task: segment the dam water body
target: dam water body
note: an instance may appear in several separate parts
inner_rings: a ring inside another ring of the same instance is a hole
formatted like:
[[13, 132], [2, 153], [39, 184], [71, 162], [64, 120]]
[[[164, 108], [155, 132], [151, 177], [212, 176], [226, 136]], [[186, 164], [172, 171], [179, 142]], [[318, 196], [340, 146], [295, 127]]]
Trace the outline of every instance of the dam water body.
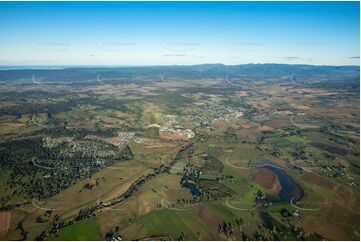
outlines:
[[302, 188], [299, 184], [295, 182], [293, 178], [289, 175], [287, 173], [284, 169], [280, 167], [275, 163], [269, 160], [263, 160], [265, 161], [260, 161], [256, 163], [257, 165], [269, 170], [276, 174], [280, 183], [281, 187], [281, 189], [278, 195], [281, 200], [284, 201], [289, 202], [293, 197], [295, 201], [299, 201], [303, 196], [304, 192]]

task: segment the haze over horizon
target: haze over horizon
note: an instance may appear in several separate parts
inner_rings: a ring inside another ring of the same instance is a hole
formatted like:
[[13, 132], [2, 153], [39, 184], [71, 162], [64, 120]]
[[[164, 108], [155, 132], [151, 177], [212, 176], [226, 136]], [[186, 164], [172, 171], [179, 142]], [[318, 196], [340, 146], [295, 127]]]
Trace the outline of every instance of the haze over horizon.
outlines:
[[205, 63], [220, 63], [228, 65], [256, 63], [306, 64], [313, 65], [359, 65], [360, 25], [359, 2], [184, 2], [29, 2], [25, 3], [9, 2], [0, 2], [0, 53], [0, 65], [60, 65], [131, 66], [190, 65]]
[[111, 69], [122, 68], [148, 68], [166, 67], [164, 68], [171, 67], [191, 67], [202, 66], [221, 65], [227, 67], [231, 67], [253, 65], [271, 65], [278, 66], [276, 65], [297, 66], [302, 66], [325, 67], [351, 67], [360, 68], [360, 64], [350, 65], [325, 65], [309, 64], [305, 64], [299, 63], [301, 64], [275, 63], [254, 63], [234, 64], [212, 63], [196, 63], [194, 64], [186, 64], [182, 65], [172, 64], [166, 65], [168, 64], [162, 65], [99, 65], [75, 64], [71, 65], [61, 64], [37, 64], [33, 65], [27, 64], [21, 65], [17, 64], [9, 65], [0, 64], [0, 70], [13, 70], [32, 69], [36, 70], [45, 69], [55, 69], [78, 68], [107, 68]]

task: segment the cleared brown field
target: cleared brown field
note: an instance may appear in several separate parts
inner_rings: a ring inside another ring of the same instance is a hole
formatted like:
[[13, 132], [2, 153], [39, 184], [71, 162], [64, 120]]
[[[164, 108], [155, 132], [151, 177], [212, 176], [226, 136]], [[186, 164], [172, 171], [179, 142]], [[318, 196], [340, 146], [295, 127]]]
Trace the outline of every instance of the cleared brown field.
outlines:
[[222, 220], [215, 215], [208, 207], [202, 206], [201, 207], [197, 207], [193, 209], [193, 212], [206, 224], [216, 230], [217, 228], [218, 230], [218, 225], [222, 223]]
[[312, 173], [307, 172], [307, 173], [304, 174], [302, 178], [307, 181], [312, 183], [332, 190], [333, 189], [337, 186], [337, 184], [329, 179]]
[[347, 150], [344, 149], [336, 146], [332, 144], [327, 143], [322, 141], [312, 141], [311, 144], [316, 147], [326, 151], [333, 154], [341, 155], [343, 156], [347, 154]]
[[6, 234], [8, 232], [10, 225], [11, 216], [11, 212], [5, 211], [7, 212], [0, 212], [0, 235]]
[[279, 183], [277, 175], [273, 172], [267, 169], [263, 168], [261, 168], [256, 174], [253, 178], [253, 181], [257, 183], [266, 189], [275, 194], [276, 194], [280, 191], [281, 187], [280, 183]]
[[175, 140], [187, 140], [188, 138], [184, 135], [176, 133], [163, 133], [159, 136], [164, 139]]
[[264, 125], [268, 127], [276, 129], [284, 127], [288, 125], [288, 122], [284, 120], [272, 120], [265, 122], [265, 124]]

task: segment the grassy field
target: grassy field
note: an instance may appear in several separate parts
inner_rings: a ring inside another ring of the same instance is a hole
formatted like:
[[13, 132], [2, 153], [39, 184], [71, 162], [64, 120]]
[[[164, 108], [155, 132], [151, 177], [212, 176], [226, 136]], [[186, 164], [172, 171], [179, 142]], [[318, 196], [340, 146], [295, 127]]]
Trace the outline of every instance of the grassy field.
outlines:
[[261, 186], [254, 182], [250, 182], [248, 186], [242, 197], [244, 199], [250, 202], [254, 202], [255, 200], [257, 191], [261, 191], [264, 192], [264, 188], [261, 187]]
[[99, 229], [95, 218], [92, 218], [67, 227], [59, 230], [58, 234], [54, 237], [50, 237], [49, 240], [63, 240], [67, 241], [76, 240], [81, 240], [86, 241], [84, 240], [93, 241], [102, 240], [103, 238], [102, 234], [101, 234]]
[[[162, 210], [150, 213], [141, 218], [138, 222], [144, 226], [149, 233], [154, 234], [160, 234], [165, 232], [171, 234], [172, 238], [177, 239], [183, 232], [186, 236], [185, 237], [186, 240], [192, 240], [196, 239], [196, 237], [192, 230], [194, 228], [189, 228], [186, 222], [183, 221], [181, 215], [174, 211], [163, 209]], [[163, 222], [168, 221], [165, 223]]]

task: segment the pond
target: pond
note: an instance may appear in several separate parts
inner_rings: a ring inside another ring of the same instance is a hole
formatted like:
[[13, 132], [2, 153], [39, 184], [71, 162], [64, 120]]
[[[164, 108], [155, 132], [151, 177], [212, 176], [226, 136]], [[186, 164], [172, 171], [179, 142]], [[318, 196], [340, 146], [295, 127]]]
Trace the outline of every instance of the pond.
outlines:
[[197, 187], [194, 183], [189, 183], [188, 180], [188, 176], [184, 175], [182, 178], [180, 183], [182, 187], [188, 189], [194, 197], [195, 196], [201, 196], [202, 194], [202, 193]]
[[277, 176], [281, 186], [281, 189], [278, 195], [281, 200], [284, 201], [289, 202], [293, 197], [295, 201], [299, 200], [303, 197], [304, 193], [304, 192], [302, 188], [299, 184], [295, 182], [293, 178], [287, 174], [285, 170], [275, 163], [271, 161], [267, 160], [263, 161], [260, 161], [256, 163], [257, 165], [269, 170], [275, 173]]

